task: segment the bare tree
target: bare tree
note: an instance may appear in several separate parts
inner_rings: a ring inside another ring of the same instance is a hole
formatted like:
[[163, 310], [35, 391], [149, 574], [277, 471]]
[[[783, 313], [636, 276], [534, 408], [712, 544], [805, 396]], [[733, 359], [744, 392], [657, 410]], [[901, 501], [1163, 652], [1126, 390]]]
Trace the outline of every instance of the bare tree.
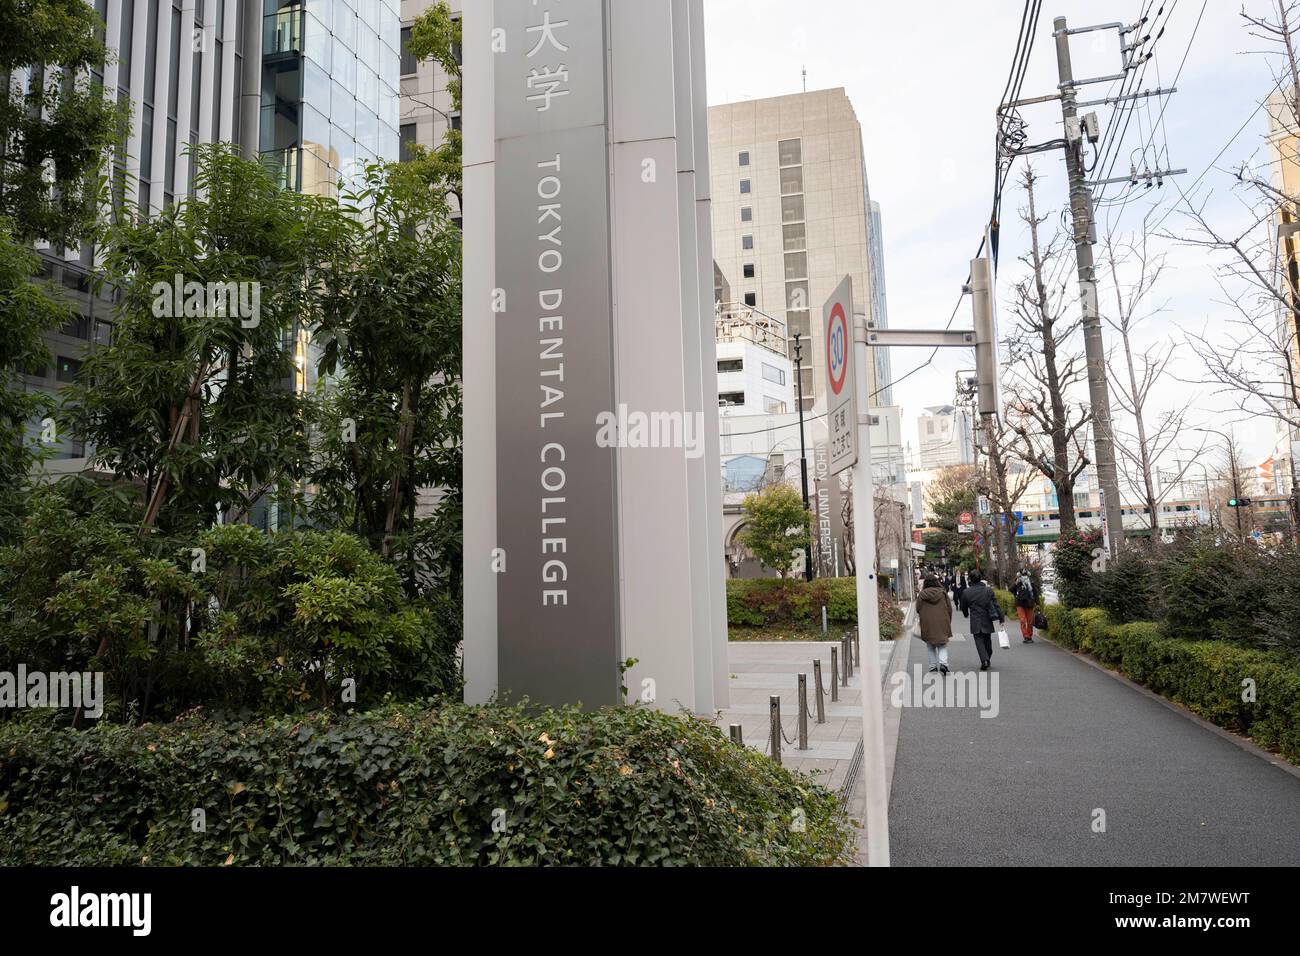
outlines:
[[1033, 472], [1028, 468], [1012, 470], [1007, 447], [1012, 444], [1013, 434], [994, 418], [988, 418], [977, 432], [977, 443], [988, 470], [982, 478], [980, 491], [989, 497], [993, 512], [992, 519], [985, 527], [986, 540], [990, 545], [995, 560], [989, 570], [995, 582], [1003, 586], [1010, 582], [1015, 560], [1015, 528], [1008, 525], [1017, 501], [1025, 494], [1033, 480]]
[[1300, 134], [1300, 64], [1297, 60], [1297, 3], [1275, 0], [1276, 18], [1254, 17], [1242, 12], [1249, 35], [1273, 45], [1281, 60], [1274, 72], [1277, 93], [1267, 101], [1272, 136], [1280, 161], [1278, 175], [1266, 177], [1243, 165], [1236, 173], [1235, 189], [1248, 211], [1244, 225], [1228, 231], [1207, 221], [1204, 203], [1185, 202], [1185, 214], [1193, 226], [1193, 235], [1173, 237], [1185, 244], [1206, 249], [1220, 262], [1214, 276], [1223, 294], [1223, 304], [1237, 313], [1226, 321], [1225, 336], [1211, 338], [1207, 331], [1186, 333], [1186, 338], [1206, 364], [1204, 382], [1245, 412], [1269, 416], [1286, 425], [1292, 436], [1300, 432], [1300, 272], [1296, 267], [1300, 229], [1300, 197], [1287, 191], [1280, 169], [1300, 164], [1297, 145]]
[[[1247, 497], [1246, 492], [1250, 478], [1249, 466], [1244, 463], [1240, 447], [1233, 433], [1222, 434], [1222, 455], [1216, 473], [1217, 480], [1212, 492], [1218, 500], [1241, 500]], [[1227, 509], [1233, 514], [1232, 518], [1221, 521], [1221, 529], [1235, 535], [1238, 541], [1244, 541], [1254, 525], [1253, 506], [1238, 506]]]
[[1104, 242], [1103, 260], [1108, 269], [1115, 297], [1115, 314], [1102, 316], [1119, 338], [1120, 353], [1108, 356], [1108, 370], [1114, 402], [1133, 422], [1133, 432], [1117, 428], [1115, 446], [1120, 453], [1121, 472], [1134, 500], [1144, 503], [1152, 542], [1159, 540], [1159, 506], [1183, 478], [1195, 458], [1205, 449], [1204, 440], [1184, 465], [1180, 460], [1169, 483], [1161, 483], [1158, 465], [1171, 451], [1180, 450], [1190, 403], [1151, 420], [1148, 410], [1153, 390], [1166, 378], [1178, 348], [1177, 342], [1161, 342], [1138, 350], [1134, 344], [1134, 333], [1151, 314], [1146, 304], [1165, 267], [1165, 255], [1150, 255], [1145, 229], [1138, 238], [1120, 242], [1108, 234]]
[[1030, 274], [1012, 288], [1011, 307], [1017, 323], [1007, 342], [1011, 376], [1006, 424], [1018, 440], [1011, 446], [1014, 454], [1046, 477], [1056, 489], [1062, 533], [1077, 526], [1073, 497], [1076, 480], [1089, 461], [1080, 442], [1081, 433], [1092, 417], [1089, 407], [1068, 397], [1069, 390], [1086, 379], [1087, 367], [1081, 353], [1070, 346], [1080, 327], [1079, 321], [1064, 318], [1066, 303], [1066, 283], [1047, 285], [1045, 267], [1067, 251], [1059, 233], [1043, 246], [1039, 229], [1050, 217], [1037, 215], [1034, 187], [1037, 179], [1031, 167], [1021, 177], [1029, 205], [1020, 212], [1031, 233], [1030, 253], [1020, 258], [1030, 269]]

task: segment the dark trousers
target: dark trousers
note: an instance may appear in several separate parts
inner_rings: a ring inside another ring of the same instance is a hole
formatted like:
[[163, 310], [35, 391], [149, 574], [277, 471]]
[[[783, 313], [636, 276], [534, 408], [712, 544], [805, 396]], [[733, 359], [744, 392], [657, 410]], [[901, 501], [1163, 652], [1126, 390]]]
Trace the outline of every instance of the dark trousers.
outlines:
[[984, 634], [972, 633], [972, 638], [975, 644], [977, 652], [980, 658], [981, 664], [986, 664], [990, 662], [992, 651], [992, 634]]

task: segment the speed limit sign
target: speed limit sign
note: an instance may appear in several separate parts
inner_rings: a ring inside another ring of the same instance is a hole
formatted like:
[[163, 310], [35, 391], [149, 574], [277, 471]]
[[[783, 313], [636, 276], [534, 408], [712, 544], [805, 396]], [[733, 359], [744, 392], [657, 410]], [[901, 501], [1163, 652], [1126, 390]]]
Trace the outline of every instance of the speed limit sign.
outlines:
[[830, 474], [835, 474], [855, 464], [858, 459], [857, 435], [858, 431], [857, 399], [853, 363], [853, 312], [851, 279], [846, 275], [824, 306], [823, 338], [825, 350], [828, 439], [828, 465]]

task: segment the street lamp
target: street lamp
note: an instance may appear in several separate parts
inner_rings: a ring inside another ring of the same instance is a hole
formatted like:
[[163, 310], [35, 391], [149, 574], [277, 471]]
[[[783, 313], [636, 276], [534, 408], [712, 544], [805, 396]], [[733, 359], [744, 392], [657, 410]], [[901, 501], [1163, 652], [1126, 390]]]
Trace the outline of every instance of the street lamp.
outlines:
[[[795, 359], [797, 382], [799, 428], [800, 438], [800, 451], [802, 498], [805, 511], [809, 512], [809, 493], [804, 430], [804, 416], [802, 382], [801, 343], [801, 334], [797, 331], [794, 336]], [[811, 544], [805, 548], [805, 578], [810, 582], [813, 578], [813, 573], [811, 555]]]

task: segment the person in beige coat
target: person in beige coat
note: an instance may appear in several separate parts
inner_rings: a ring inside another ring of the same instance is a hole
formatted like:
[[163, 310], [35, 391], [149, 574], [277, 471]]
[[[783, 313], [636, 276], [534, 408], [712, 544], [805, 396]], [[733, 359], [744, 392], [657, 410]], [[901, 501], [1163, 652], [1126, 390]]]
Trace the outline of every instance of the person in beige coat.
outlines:
[[927, 577], [923, 583], [923, 587], [916, 599], [916, 608], [921, 631], [920, 637], [927, 645], [930, 672], [938, 671], [948, 674], [948, 643], [952, 636], [951, 624], [953, 615], [953, 606], [950, 598], [938, 579], [934, 577]]

